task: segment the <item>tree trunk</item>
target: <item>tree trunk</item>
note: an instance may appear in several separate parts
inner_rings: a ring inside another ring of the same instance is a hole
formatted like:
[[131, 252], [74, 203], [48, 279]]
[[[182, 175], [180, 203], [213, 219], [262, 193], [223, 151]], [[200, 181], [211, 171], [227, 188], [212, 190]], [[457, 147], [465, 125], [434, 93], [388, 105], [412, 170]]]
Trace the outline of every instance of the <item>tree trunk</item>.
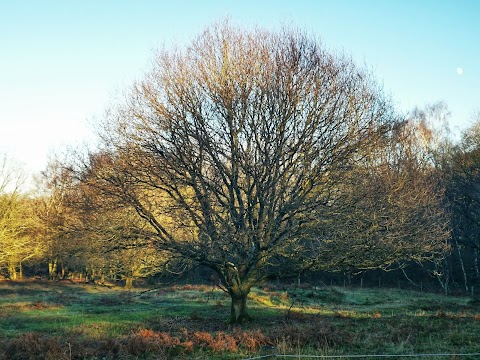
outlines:
[[8, 268], [9, 276], [10, 280], [17, 280], [17, 271], [15, 265], [9, 264]]
[[126, 277], [125, 282], [125, 289], [128, 289], [129, 290], [133, 288], [133, 278], [131, 277]]
[[57, 260], [55, 259], [51, 260], [50, 259], [49, 266], [49, 279], [51, 280], [55, 280], [56, 276], [57, 268]]
[[477, 280], [480, 280], [480, 272], [478, 260], [478, 251], [476, 248], [474, 251], [474, 265], [476, 277]]
[[66, 269], [63, 263], [61, 265], [61, 279], [65, 279]]
[[[257, 268], [252, 271], [252, 268], [249, 274], [245, 268], [246, 267], [240, 267], [240, 271], [233, 263], [227, 263], [224, 268], [213, 268], [221, 281], [223, 288], [229, 293], [231, 300], [230, 324], [241, 324], [252, 319], [249, 315], [247, 309], [247, 297], [253, 285], [258, 282], [255, 277]], [[257, 266], [261, 266], [258, 263]]]
[[453, 237], [455, 246], [459, 260], [462, 272], [464, 285], [467, 295], [469, 291], [467, 276], [467, 274], [465, 268], [461, 250], [457, 240], [455, 236]]
[[247, 302], [247, 297], [248, 293], [236, 293], [230, 292], [231, 298], [231, 307], [230, 324], [241, 324], [252, 319], [248, 314], [246, 302]]

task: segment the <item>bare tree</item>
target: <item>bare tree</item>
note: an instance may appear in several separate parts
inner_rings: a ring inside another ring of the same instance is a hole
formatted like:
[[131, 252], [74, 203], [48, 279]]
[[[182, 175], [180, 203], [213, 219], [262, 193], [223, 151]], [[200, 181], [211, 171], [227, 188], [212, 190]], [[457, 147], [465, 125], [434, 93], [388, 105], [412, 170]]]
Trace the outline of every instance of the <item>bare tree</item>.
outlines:
[[343, 176], [344, 184], [337, 199], [330, 206], [323, 217], [325, 224], [322, 235], [324, 251], [322, 255], [325, 260], [320, 265], [327, 264], [330, 269], [359, 271], [380, 268], [387, 270], [402, 268], [413, 261], [419, 263], [427, 261], [435, 262], [443, 259], [449, 250], [450, 227], [449, 218], [443, 207], [445, 192], [443, 181], [432, 161], [432, 154], [427, 150], [425, 141], [430, 135], [430, 130], [421, 123], [407, 121], [400, 124], [372, 151], [363, 160], [352, 165], [351, 172]]
[[24, 187], [26, 179], [25, 173], [19, 164], [13, 159], [9, 157], [5, 154], [0, 154], [0, 194], [18, 194]]
[[[480, 281], [480, 270], [478, 262], [480, 247], [479, 236], [480, 228], [480, 117], [477, 115], [476, 121], [463, 133], [459, 143], [452, 147], [445, 161], [444, 170], [447, 192], [447, 207], [451, 217], [453, 231], [451, 242], [457, 259], [453, 258], [450, 264], [457, 260], [460, 266], [464, 286], [466, 291], [470, 291], [473, 284], [477, 285]], [[452, 270], [453, 276], [456, 273]]]
[[[246, 301], [250, 288], [283, 267], [299, 269], [314, 266], [323, 250], [319, 227], [327, 226], [320, 217], [337, 196], [352, 163], [359, 161], [384, 138], [398, 120], [390, 104], [367, 71], [358, 67], [348, 58], [325, 50], [318, 41], [296, 31], [269, 32], [261, 29], [245, 31], [227, 22], [207, 29], [185, 50], [161, 50], [155, 58], [153, 68], [126, 98], [126, 103], [109, 112], [102, 134], [103, 148], [79, 169], [79, 177], [106, 196], [134, 209], [147, 223], [156, 247], [206, 266], [218, 274], [225, 289], [231, 296], [231, 322], [242, 322], [248, 318]], [[382, 254], [378, 254], [375, 264], [383, 264]]]

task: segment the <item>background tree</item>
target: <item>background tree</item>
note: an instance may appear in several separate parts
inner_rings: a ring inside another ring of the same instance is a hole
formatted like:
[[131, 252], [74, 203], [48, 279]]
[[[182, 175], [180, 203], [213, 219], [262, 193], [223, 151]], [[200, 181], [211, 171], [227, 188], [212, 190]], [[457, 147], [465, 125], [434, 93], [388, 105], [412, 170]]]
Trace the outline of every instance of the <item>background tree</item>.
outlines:
[[[372, 151], [360, 161], [352, 165], [350, 173], [342, 178], [345, 182], [339, 190], [339, 196], [331, 205], [323, 218], [326, 225], [322, 227], [325, 251], [323, 264], [327, 264], [330, 270], [343, 270], [354, 271], [376, 269], [392, 270], [404, 267], [413, 261], [418, 263], [442, 260], [449, 250], [448, 241], [450, 237], [449, 217], [443, 209], [444, 193], [444, 184], [432, 162], [432, 156], [426, 143], [431, 136], [430, 131], [423, 123], [410, 120], [400, 124]], [[331, 264], [326, 260], [330, 257], [334, 260]]]
[[[153, 247], [145, 228], [146, 222], [112, 197], [107, 197], [95, 191], [94, 183], [82, 181], [71, 176], [72, 172], [62, 166], [59, 161], [53, 160], [43, 175], [45, 193], [39, 200], [37, 212], [43, 223], [42, 240], [48, 248], [48, 259], [50, 279], [72, 277], [77, 273], [86, 281], [91, 281], [122, 278], [126, 283], [127, 287], [131, 287], [134, 279], [138, 277], [145, 277], [159, 272], [165, 260], [164, 256]], [[91, 158], [92, 170], [102, 167], [102, 171], [108, 171], [106, 164], [107, 156], [98, 154]]]
[[68, 276], [69, 271], [83, 266], [83, 262], [79, 256], [81, 248], [86, 245], [86, 241], [78, 230], [80, 221], [79, 214], [79, 210], [69, 205], [74, 197], [79, 195], [76, 191], [75, 184], [68, 171], [63, 168], [61, 162], [57, 160], [51, 160], [39, 179], [37, 186], [39, 193], [36, 198], [37, 199], [36, 214], [40, 221], [41, 226], [40, 229], [39, 240], [45, 244], [46, 250], [44, 261], [48, 264], [48, 269], [49, 279], [52, 280]]
[[[470, 286], [480, 282], [479, 254], [480, 246], [479, 239], [480, 225], [480, 126], [478, 121], [463, 133], [460, 141], [451, 151], [446, 161], [445, 172], [447, 188], [447, 206], [452, 218], [452, 244], [455, 250], [455, 258], [451, 259], [451, 267], [456, 263], [460, 269], [461, 279], [466, 291], [470, 291]], [[450, 272], [454, 273], [456, 269], [450, 268]]]
[[16, 162], [4, 155], [0, 159], [0, 266], [7, 270], [8, 275], [10, 279], [15, 280], [22, 277], [22, 267], [25, 262], [41, 255], [44, 250], [42, 244], [35, 240], [35, 236], [37, 225], [33, 211], [34, 201], [22, 192], [25, 181], [25, 176], [21, 168]]
[[[134, 210], [148, 225], [148, 236], [157, 248], [208, 267], [217, 273], [232, 300], [231, 322], [241, 322], [248, 318], [246, 299], [251, 287], [286, 265], [298, 268], [310, 267], [321, 258], [322, 244], [319, 227], [327, 226], [320, 217], [338, 194], [352, 163], [359, 161], [391, 131], [398, 120], [390, 104], [369, 74], [347, 58], [325, 50], [317, 40], [295, 31], [270, 32], [259, 29], [248, 32], [225, 23], [205, 30], [186, 50], [160, 51], [155, 58], [153, 69], [142, 82], [137, 83], [126, 102], [108, 115], [102, 135], [103, 148], [75, 168], [78, 177], [104, 196]], [[386, 252], [380, 252], [374, 264], [384, 264]], [[406, 250], [411, 257], [418, 253], [418, 247]]]

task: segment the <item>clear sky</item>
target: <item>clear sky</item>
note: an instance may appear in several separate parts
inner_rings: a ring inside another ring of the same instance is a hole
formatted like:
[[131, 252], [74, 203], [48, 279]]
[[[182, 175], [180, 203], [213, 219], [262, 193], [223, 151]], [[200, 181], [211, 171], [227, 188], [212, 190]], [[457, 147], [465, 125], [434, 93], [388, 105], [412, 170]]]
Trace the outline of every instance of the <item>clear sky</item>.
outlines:
[[452, 114], [450, 127], [463, 129], [471, 122], [474, 111], [480, 109], [480, 0], [254, 0], [215, 1], [211, 0], [184, 1], [166, 0], [0, 0], [0, 153], [7, 153], [26, 165], [34, 173], [44, 168], [49, 154], [62, 151], [66, 145], [79, 144], [91, 137], [91, 129], [113, 98], [139, 78], [147, 67], [155, 49], [163, 45], [185, 44], [211, 23], [228, 17], [235, 23], [272, 29], [287, 25], [298, 27], [320, 37], [329, 48], [350, 54], [358, 62], [366, 64], [393, 97], [401, 111], [441, 100], [446, 102]]

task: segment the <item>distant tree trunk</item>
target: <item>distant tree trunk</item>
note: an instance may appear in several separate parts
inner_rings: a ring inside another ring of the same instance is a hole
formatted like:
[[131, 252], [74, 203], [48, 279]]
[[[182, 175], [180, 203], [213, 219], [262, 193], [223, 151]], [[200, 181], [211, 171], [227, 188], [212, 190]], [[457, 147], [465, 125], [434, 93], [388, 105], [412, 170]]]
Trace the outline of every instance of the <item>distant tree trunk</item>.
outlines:
[[129, 290], [133, 288], [133, 277], [126, 277], [125, 280], [125, 289], [128, 289]]
[[465, 268], [461, 250], [458, 243], [457, 239], [453, 235], [455, 245], [457, 252], [461, 268], [462, 271], [464, 286], [467, 294], [469, 291], [468, 285], [467, 274]]
[[478, 251], [476, 248], [474, 251], [474, 264], [475, 272], [477, 280], [480, 280], [480, 271], [478, 261]]
[[443, 267], [443, 271], [435, 271], [434, 274], [439, 282], [446, 296], [447, 295], [448, 295], [449, 288], [450, 274], [450, 270], [447, 265]]
[[92, 265], [90, 268], [90, 282], [95, 282], [96, 274], [96, 268]]
[[66, 272], [66, 268], [62, 262], [61, 267], [61, 279], [64, 279], [65, 277]]
[[23, 266], [21, 261], [19, 264], [18, 279], [21, 280], [23, 279]]
[[8, 267], [9, 276], [10, 280], [17, 280], [17, 275], [16, 266], [14, 264], [10, 263]]
[[57, 273], [57, 259], [52, 259], [54, 260], [50, 260], [48, 265], [49, 267], [49, 279], [51, 280], [55, 280]]

